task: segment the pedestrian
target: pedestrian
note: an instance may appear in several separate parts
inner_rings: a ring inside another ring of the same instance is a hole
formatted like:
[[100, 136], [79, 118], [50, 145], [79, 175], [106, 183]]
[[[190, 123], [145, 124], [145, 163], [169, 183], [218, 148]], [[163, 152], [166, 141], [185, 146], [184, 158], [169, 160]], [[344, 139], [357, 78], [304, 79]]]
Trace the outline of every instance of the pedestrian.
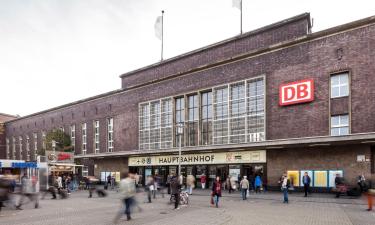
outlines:
[[308, 174], [309, 173], [305, 172], [302, 180], [304, 187], [304, 193], [305, 193], [304, 197], [307, 197], [308, 192], [310, 192], [309, 188], [310, 190], [311, 179]]
[[249, 181], [247, 180], [247, 176], [244, 176], [240, 183], [240, 187], [243, 200], [246, 200], [247, 198], [247, 192], [249, 188]]
[[220, 177], [218, 176], [217, 175], [216, 180], [213, 184], [212, 189], [212, 196], [214, 197], [214, 201], [216, 208], [218, 208], [219, 198], [221, 197], [222, 185], [220, 181]]
[[261, 175], [256, 175], [254, 183], [255, 185], [255, 191], [256, 193], [260, 193], [260, 190], [262, 186], [262, 180], [260, 176]]
[[373, 207], [373, 199], [375, 195], [375, 189], [370, 189], [370, 187], [367, 191], [367, 197], [368, 207], [367, 211], [372, 211]]
[[205, 189], [206, 185], [206, 176], [203, 172], [200, 178], [201, 185], [202, 189]]
[[139, 184], [140, 178], [137, 172], [134, 176], [136, 188], [138, 188]]
[[192, 191], [195, 186], [195, 179], [193, 175], [188, 175], [187, 178], [187, 183], [186, 181], [187, 185], [188, 192], [191, 196], [192, 195]]
[[115, 176], [112, 175], [111, 178], [111, 189], [113, 190], [115, 188], [116, 182]]
[[335, 179], [336, 196], [336, 198], [339, 198], [341, 193], [344, 188], [343, 186], [343, 182], [341, 177], [339, 173], [337, 173]]
[[39, 197], [38, 192], [34, 192], [36, 189], [31, 179], [30, 181], [26, 174], [24, 174], [21, 179], [21, 197], [18, 204], [16, 205], [16, 209], [21, 210], [22, 210], [21, 206], [23, 205], [25, 196], [26, 197], [29, 198], [30, 202], [35, 202], [35, 208], [38, 208], [39, 206]]
[[151, 200], [151, 195], [153, 194], [154, 186], [154, 181], [152, 177], [153, 176], [148, 175], [150, 176], [147, 176], [146, 181], [146, 188], [148, 200], [148, 204], [149, 203], [153, 202]]
[[[127, 220], [131, 220], [131, 209], [135, 202], [135, 198], [136, 190], [134, 175], [131, 173], [123, 173], [123, 179], [120, 181], [119, 188], [121, 194], [123, 199], [122, 199], [124, 206], [125, 209], [124, 214], [126, 214]], [[123, 213], [120, 210], [120, 213], [115, 217], [115, 221], [113, 222], [117, 223]]]
[[111, 187], [112, 178], [110, 174], [107, 176], [107, 181], [105, 187], [105, 189], [109, 189], [107, 188]]
[[283, 198], [283, 203], [289, 203], [288, 198], [288, 189], [290, 185], [290, 182], [288, 178], [286, 173], [284, 173], [283, 177], [282, 175], [281, 190], [282, 190], [284, 199]]
[[172, 177], [172, 175], [170, 174], [168, 174], [166, 182], [168, 196], [169, 195], [171, 194], [171, 189], [170, 184]]
[[171, 198], [173, 195], [175, 200], [174, 209], [179, 209], [178, 204], [179, 206], [180, 196], [180, 191], [181, 187], [180, 180], [177, 176], [173, 175], [171, 179], [171, 184], [170, 182], [171, 190]]

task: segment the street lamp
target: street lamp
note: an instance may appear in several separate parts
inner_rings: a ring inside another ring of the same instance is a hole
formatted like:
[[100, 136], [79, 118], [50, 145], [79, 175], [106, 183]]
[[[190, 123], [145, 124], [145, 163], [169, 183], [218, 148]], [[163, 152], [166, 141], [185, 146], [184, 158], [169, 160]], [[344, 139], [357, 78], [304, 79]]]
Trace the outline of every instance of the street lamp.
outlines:
[[181, 176], [181, 152], [182, 140], [182, 136], [184, 132], [184, 127], [183, 122], [179, 122], [181, 123], [178, 123], [177, 128], [177, 134], [179, 137], [179, 150], [178, 167], [178, 175]]

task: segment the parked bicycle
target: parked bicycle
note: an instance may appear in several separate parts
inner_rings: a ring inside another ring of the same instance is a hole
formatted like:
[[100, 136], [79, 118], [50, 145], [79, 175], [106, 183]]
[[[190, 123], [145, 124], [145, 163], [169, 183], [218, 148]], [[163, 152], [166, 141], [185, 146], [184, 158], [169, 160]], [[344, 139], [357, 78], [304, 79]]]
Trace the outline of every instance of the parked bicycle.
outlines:
[[[188, 205], [189, 201], [189, 193], [188, 195], [187, 191], [181, 191], [179, 195], [179, 205]], [[170, 199], [170, 203], [174, 203], [176, 200], [175, 201], [175, 196], [173, 195], [171, 195]]]

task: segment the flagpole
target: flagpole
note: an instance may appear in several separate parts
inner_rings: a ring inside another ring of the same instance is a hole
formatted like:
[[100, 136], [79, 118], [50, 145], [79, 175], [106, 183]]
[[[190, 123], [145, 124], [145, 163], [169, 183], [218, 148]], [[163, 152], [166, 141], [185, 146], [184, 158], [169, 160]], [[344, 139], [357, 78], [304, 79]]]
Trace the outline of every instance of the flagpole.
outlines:
[[162, 22], [161, 31], [162, 29], [161, 36], [161, 61], [163, 61], [163, 20], [164, 10], [160, 11], [162, 12], [162, 17], [161, 24]]
[[243, 31], [242, 30], [242, 0], [240, 2], [240, 29], [241, 35]]

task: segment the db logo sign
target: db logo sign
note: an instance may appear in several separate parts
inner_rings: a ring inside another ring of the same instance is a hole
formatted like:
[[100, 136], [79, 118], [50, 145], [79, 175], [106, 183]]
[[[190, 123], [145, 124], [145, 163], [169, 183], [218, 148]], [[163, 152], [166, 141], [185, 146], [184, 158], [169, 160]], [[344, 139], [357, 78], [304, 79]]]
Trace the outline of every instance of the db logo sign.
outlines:
[[306, 79], [308, 80], [303, 80], [290, 83], [280, 85], [279, 92], [279, 105], [282, 106], [300, 103], [309, 102], [313, 101], [314, 99], [314, 84], [313, 79]]

